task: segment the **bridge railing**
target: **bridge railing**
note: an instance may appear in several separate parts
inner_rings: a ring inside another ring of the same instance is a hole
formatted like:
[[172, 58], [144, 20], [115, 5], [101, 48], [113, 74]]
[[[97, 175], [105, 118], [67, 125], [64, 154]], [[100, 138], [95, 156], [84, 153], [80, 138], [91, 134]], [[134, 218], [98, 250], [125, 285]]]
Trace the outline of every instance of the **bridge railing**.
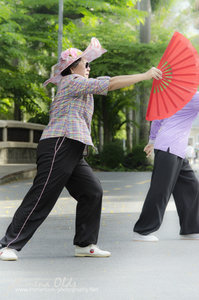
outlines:
[[36, 160], [36, 150], [40, 137], [45, 126], [40, 124], [20, 122], [21, 121], [5, 120], [0, 120], [0, 164], [11, 163], [34, 163]]

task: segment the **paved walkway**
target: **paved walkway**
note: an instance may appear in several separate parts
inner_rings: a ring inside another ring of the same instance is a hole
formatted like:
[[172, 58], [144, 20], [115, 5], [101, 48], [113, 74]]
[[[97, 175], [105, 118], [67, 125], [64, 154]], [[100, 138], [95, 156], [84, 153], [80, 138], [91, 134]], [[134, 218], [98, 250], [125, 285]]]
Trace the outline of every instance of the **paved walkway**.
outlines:
[[[156, 234], [161, 240], [157, 243], [132, 242], [132, 228], [138, 217], [150, 182], [151, 172], [129, 172], [125, 173], [103, 172], [96, 173], [103, 185], [104, 195], [99, 245], [103, 248], [112, 251], [112, 257], [104, 259], [82, 258], [75, 258], [72, 242], [75, 229], [75, 201], [69, 196], [68, 192], [64, 190], [50, 215], [23, 250], [18, 254], [20, 259], [16, 262], [0, 262], [0, 289], [4, 300], [30, 300], [34, 299], [51, 300], [93, 300], [110, 300], [199, 300], [199, 286], [198, 282], [199, 274], [198, 257], [199, 241], [184, 241], [179, 239], [179, 227], [177, 214], [172, 198], [168, 206], [162, 226]], [[7, 184], [0, 186], [0, 235], [2, 236], [10, 222], [14, 212], [31, 185], [31, 179]]]
[[4, 165], [0, 165], [0, 178], [1, 178], [12, 173], [13, 173], [19, 172], [27, 170], [34, 168], [36, 168], [36, 164], [2, 164]]
[[[3, 184], [15, 181], [34, 178], [34, 177], [36, 173], [36, 164], [5, 164], [1, 165], [0, 163], [0, 185]], [[197, 171], [199, 174], [199, 161], [197, 161], [197, 163], [192, 166], [194, 170], [197, 174]]]
[[4, 165], [0, 165], [0, 184], [4, 184], [9, 182], [14, 181], [30, 178], [32, 178], [35, 174], [36, 168], [36, 164], [2, 164]]

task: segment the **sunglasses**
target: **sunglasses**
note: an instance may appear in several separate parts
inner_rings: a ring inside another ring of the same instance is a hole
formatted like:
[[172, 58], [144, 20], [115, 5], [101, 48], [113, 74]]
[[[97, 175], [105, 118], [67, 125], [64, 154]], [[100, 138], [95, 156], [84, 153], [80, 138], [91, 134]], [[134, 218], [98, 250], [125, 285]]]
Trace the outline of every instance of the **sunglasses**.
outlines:
[[87, 62], [86, 62], [85, 66], [86, 70], [88, 68], [90, 68], [90, 64]]

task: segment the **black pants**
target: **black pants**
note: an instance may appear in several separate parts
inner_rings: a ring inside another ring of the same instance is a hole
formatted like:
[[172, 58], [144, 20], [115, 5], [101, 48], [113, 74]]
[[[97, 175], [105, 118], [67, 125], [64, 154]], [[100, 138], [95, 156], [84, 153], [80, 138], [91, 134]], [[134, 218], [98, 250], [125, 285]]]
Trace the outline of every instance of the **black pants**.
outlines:
[[183, 159], [168, 152], [156, 150], [155, 155], [154, 167], [151, 180], [151, 184], [139, 218], [134, 227], [134, 231], [144, 235], [151, 233], [159, 229], [162, 222], [165, 210], [171, 194], [173, 195], [179, 217], [180, 227], [180, 234], [184, 235], [194, 233], [199, 233], [199, 183], [192, 169], [191, 168], [187, 159]]
[[[32, 236], [48, 215], [54, 206], [63, 188], [66, 187], [72, 197], [77, 200], [76, 215], [76, 231], [74, 239], [74, 244], [83, 247], [88, 245], [97, 243], [98, 235], [100, 224], [102, 193], [101, 185], [97, 177], [96, 178], [88, 164], [84, 160], [82, 155], [85, 145], [81, 142], [66, 138], [65, 139], [61, 138], [52, 138], [40, 140], [37, 151], [37, 173], [32, 186], [14, 215], [13, 219], [6, 232], [5, 236], [0, 240], [0, 244], [20, 251]], [[55, 155], [54, 162], [52, 167], [53, 156]], [[55, 153], [55, 146], [59, 150]]]

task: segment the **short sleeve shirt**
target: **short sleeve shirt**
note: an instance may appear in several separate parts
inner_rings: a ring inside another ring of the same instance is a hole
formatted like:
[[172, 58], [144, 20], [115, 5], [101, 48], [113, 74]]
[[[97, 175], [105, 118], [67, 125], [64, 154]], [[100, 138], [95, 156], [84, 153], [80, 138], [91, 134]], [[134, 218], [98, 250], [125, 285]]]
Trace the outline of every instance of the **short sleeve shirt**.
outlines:
[[72, 75], [65, 76], [60, 83], [55, 99], [51, 104], [50, 113], [50, 119], [49, 123], [42, 133], [41, 139], [44, 139], [52, 137], [56, 137], [65, 136], [72, 139], [77, 140], [87, 145], [93, 145], [91, 134], [91, 124], [94, 107], [94, 103], [93, 94], [107, 95], [109, 85], [110, 77], [99, 77], [96, 79], [90, 78], [88, 79], [82, 76], [75, 74], [70, 74]]

